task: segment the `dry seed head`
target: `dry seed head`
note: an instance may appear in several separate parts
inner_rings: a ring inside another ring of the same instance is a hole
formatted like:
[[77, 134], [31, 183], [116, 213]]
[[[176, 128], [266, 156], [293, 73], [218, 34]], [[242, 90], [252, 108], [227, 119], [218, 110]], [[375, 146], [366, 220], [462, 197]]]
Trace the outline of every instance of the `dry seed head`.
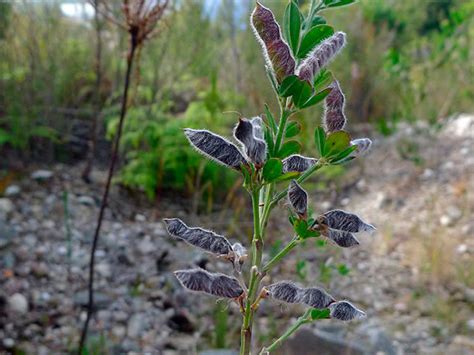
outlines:
[[124, 0], [123, 3], [122, 8], [125, 18], [128, 30], [136, 40], [137, 45], [139, 45], [152, 36], [157, 23], [162, 17], [168, 5], [169, 0]]

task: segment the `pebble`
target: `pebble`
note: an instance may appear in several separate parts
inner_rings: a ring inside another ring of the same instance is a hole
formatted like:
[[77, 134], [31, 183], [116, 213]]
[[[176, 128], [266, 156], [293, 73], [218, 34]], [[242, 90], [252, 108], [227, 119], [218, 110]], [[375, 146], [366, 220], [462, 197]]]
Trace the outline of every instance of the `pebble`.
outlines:
[[94, 206], [95, 205], [95, 201], [92, 197], [82, 195], [84, 196], [81, 196], [77, 199], [78, 203], [82, 204], [83, 205], [90, 206]]
[[21, 191], [21, 188], [17, 185], [11, 185], [7, 187], [4, 193], [5, 196], [9, 197], [13, 197], [19, 195]]
[[12, 212], [14, 210], [14, 206], [10, 199], [6, 198], [0, 198], [0, 217], [5, 216]]
[[5, 338], [3, 341], [3, 345], [6, 349], [10, 349], [14, 347], [15, 343], [15, 341], [11, 338]]
[[47, 180], [51, 178], [54, 174], [52, 171], [46, 170], [36, 170], [31, 174], [31, 178], [35, 180]]
[[24, 314], [28, 312], [28, 302], [26, 298], [23, 294], [18, 293], [14, 293], [8, 300], [8, 306], [11, 311], [21, 314]]
[[130, 318], [127, 324], [127, 335], [132, 338], [136, 337], [141, 333], [144, 328], [144, 322], [143, 322], [146, 317], [146, 315], [142, 314], [135, 314], [130, 317]]

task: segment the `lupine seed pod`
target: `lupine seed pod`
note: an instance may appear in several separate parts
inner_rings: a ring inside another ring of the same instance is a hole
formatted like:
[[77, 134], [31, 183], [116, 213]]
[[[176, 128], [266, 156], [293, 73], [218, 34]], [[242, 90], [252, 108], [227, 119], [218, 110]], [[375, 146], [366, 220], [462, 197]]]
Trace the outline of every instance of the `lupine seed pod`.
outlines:
[[305, 190], [301, 188], [301, 186], [294, 180], [292, 180], [289, 187], [288, 192], [288, 198], [290, 203], [296, 212], [300, 217], [305, 217], [307, 212], [308, 196]]
[[352, 157], [356, 157], [365, 155], [370, 149], [372, 142], [369, 138], [361, 138], [359, 139], [355, 139], [350, 142], [351, 146], [355, 146], [357, 147], [355, 151], [354, 151], [349, 155]]
[[267, 63], [268, 67], [272, 68], [276, 79], [280, 84], [284, 78], [294, 73], [295, 67], [295, 61], [288, 45], [282, 38], [280, 28], [271, 10], [258, 3], [257, 1], [256, 6], [251, 15], [251, 25], [258, 40], [261, 43], [265, 59]]
[[325, 232], [321, 233], [325, 235], [339, 246], [344, 248], [348, 248], [356, 246], [360, 244], [358, 240], [352, 233], [348, 232], [341, 231], [337, 230], [329, 229]]
[[268, 291], [268, 295], [274, 299], [288, 303], [298, 303], [305, 304], [311, 307], [319, 309], [327, 308], [331, 303], [335, 302], [334, 298], [328, 294], [325, 290], [316, 287], [306, 288], [302, 288], [289, 281], [281, 281], [266, 287]]
[[192, 269], [188, 270], [180, 270], [173, 272], [182, 285], [190, 290], [194, 291], [207, 293], [218, 297], [231, 298], [237, 298], [241, 296], [243, 292], [243, 290], [237, 279], [223, 274], [215, 273], [210, 273], [201, 269]]
[[293, 172], [303, 172], [313, 166], [317, 163], [317, 159], [306, 157], [296, 154], [289, 156], [282, 161], [283, 166], [282, 173]]
[[262, 136], [263, 132], [261, 125], [263, 123], [261, 119], [254, 118], [251, 121], [245, 118], [241, 118], [236, 126], [234, 130], [234, 136], [242, 145], [242, 147], [250, 161], [259, 166], [263, 165], [266, 160], [267, 152], [267, 145]]
[[177, 218], [170, 219], [164, 219], [168, 232], [172, 236], [179, 238], [190, 244], [206, 251], [218, 255], [226, 255], [230, 256], [233, 249], [230, 243], [226, 238], [211, 231], [200, 228], [189, 228], [184, 222]]
[[354, 233], [365, 232], [369, 232], [375, 230], [374, 226], [365, 222], [358, 216], [354, 214], [341, 210], [335, 209], [327, 212], [322, 215], [323, 218], [321, 219], [322, 223], [326, 224], [329, 228], [342, 231]]
[[323, 42], [312, 50], [299, 66], [296, 71], [301, 80], [307, 80], [312, 86], [313, 84], [314, 78], [320, 71], [323, 68], [336, 56], [346, 43], [346, 36], [344, 32], [337, 32]]
[[242, 154], [236, 146], [224, 138], [206, 130], [196, 130], [187, 128], [184, 130], [185, 134], [192, 146], [196, 148], [201, 153], [211, 159], [223, 165], [239, 170], [242, 164], [246, 164], [246, 161]]
[[356, 319], [362, 319], [366, 318], [366, 314], [347, 301], [338, 301], [329, 305], [330, 317], [336, 319], [344, 321], [348, 321]]
[[346, 123], [346, 118], [344, 112], [345, 101], [345, 97], [340, 87], [339, 82], [336, 80], [331, 83], [332, 84], [328, 87], [332, 89], [330, 93], [326, 96], [325, 101], [325, 110], [323, 118], [323, 125], [326, 133], [329, 133], [343, 129]]

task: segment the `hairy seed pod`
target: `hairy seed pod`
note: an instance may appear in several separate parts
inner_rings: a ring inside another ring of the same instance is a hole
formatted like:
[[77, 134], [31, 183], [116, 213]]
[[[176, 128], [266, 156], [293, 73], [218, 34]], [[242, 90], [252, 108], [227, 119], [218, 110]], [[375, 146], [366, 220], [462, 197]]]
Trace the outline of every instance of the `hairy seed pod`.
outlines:
[[173, 272], [182, 285], [192, 291], [204, 292], [218, 297], [231, 298], [237, 298], [242, 295], [243, 290], [237, 279], [223, 274], [215, 273], [210, 273], [201, 269], [192, 269], [188, 270], [180, 270]]
[[289, 156], [282, 161], [283, 165], [283, 173], [292, 172], [303, 172], [313, 166], [317, 163], [317, 159], [306, 157], [296, 154]]
[[365, 222], [358, 216], [354, 214], [341, 210], [336, 209], [327, 212], [323, 214], [322, 222], [332, 229], [348, 232], [354, 233], [365, 232], [369, 232], [375, 230], [375, 227]]
[[344, 321], [348, 321], [356, 319], [362, 319], [366, 317], [366, 313], [358, 309], [349, 302], [347, 301], [339, 301], [329, 305], [330, 313], [330, 317], [336, 319]]
[[337, 32], [323, 42], [312, 50], [299, 66], [296, 71], [301, 80], [306, 80], [313, 86], [314, 77], [319, 73], [321, 69], [328, 65], [331, 60], [336, 56], [346, 43], [346, 36], [344, 32]]
[[261, 44], [266, 62], [268, 67], [273, 69], [273, 72], [279, 84], [282, 82], [284, 78], [294, 73], [295, 65], [295, 61], [288, 45], [282, 38], [280, 28], [271, 10], [258, 3], [257, 1], [256, 6], [251, 15], [251, 24], [257, 39]]
[[308, 197], [306, 191], [294, 180], [292, 180], [289, 187], [288, 192], [288, 198], [290, 203], [298, 215], [302, 217], [306, 216], [307, 211]]
[[326, 96], [325, 101], [325, 109], [323, 119], [323, 125], [325, 129], [326, 133], [329, 133], [343, 129], [346, 123], [346, 118], [344, 112], [345, 101], [345, 97], [340, 87], [339, 82], [336, 80], [331, 83], [332, 84], [328, 87], [332, 89], [330, 93]]
[[356, 150], [351, 153], [350, 156], [355, 157], [362, 156], [366, 154], [370, 149], [372, 144], [372, 141], [368, 138], [361, 138], [359, 139], [355, 139], [350, 142], [351, 146], [357, 146]]
[[324, 236], [325, 235], [340, 247], [347, 248], [353, 247], [359, 245], [360, 243], [358, 240], [352, 233], [330, 229], [328, 229], [327, 232], [323, 232]]
[[247, 249], [240, 243], [235, 243], [232, 245], [232, 249], [237, 259], [238, 260], [242, 260], [246, 258], [247, 256]]
[[262, 136], [263, 132], [262, 128], [263, 120], [255, 118], [251, 120], [243, 118], [240, 119], [234, 130], [234, 136], [242, 145], [242, 147], [250, 161], [257, 165], [262, 165], [266, 161], [267, 151], [267, 145]]
[[226, 139], [220, 136], [206, 130], [196, 130], [187, 128], [184, 130], [185, 134], [192, 146], [196, 148], [201, 153], [211, 159], [223, 165], [239, 170], [242, 164], [246, 164], [245, 159], [237, 147]]
[[181, 239], [190, 244], [206, 251], [218, 255], [230, 255], [233, 250], [231, 244], [226, 238], [211, 231], [200, 228], [189, 228], [184, 222], [177, 218], [173, 218], [171, 219], [164, 219], [168, 232], [173, 236]]
[[305, 304], [313, 308], [322, 309], [326, 308], [336, 300], [324, 290], [316, 287], [306, 288], [302, 288], [289, 281], [280, 281], [265, 288], [269, 291], [269, 296], [277, 300], [289, 303], [298, 303]]

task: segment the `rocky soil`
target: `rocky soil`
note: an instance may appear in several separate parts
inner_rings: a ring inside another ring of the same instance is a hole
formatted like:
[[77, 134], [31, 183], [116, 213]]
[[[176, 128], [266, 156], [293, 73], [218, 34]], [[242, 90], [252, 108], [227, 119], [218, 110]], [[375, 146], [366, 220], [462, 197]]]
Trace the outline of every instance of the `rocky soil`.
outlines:
[[[336, 179], [337, 194], [313, 193], [311, 197], [316, 213], [337, 207], [354, 212], [378, 228], [375, 234], [361, 237], [361, 246], [344, 251], [329, 244], [316, 246], [311, 242], [282, 264], [274, 279], [295, 279], [304, 284], [321, 284], [336, 297], [349, 299], [366, 311], [369, 317], [364, 321], [348, 324], [322, 321], [307, 328], [287, 343], [281, 353], [310, 355], [316, 347], [325, 354], [368, 353], [404, 354], [471, 354], [474, 350], [474, 116], [463, 115], [452, 119], [438, 132], [428, 127], [403, 127], [392, 137], [375, 139], [373, 150], [363, 164], [353, 163], [343, 178]], [[245, 239], [244, 233], [249, 231], [250, 216], [245, 215], [238, 221], [226, 218], [222, 224], [222, 212], [207, 216], [189, 216], [183, 203], [168, 199], [160, 200], [156, 206], [139, 203], [115, 187], [106, 214], [97, 255], [96, 312], [92, 322], [90, 348], [111, 353], [192, 353], [214, 347], [214, 325], [220, 309], [229, 314], [226, 339], [229, 347], [237, 345], [238, 327], [238, 310], [235, 305], [184, 292], [171, 273], [174, 269], [195, 266], [226, 272], [230, 271], [228, 265], [211, 259], [168, 237], [160, 220], [163, 216], [175, 216], [229, 235], [230, 239]], [[74, 349], [85, 314], [88, 255], [97, 214], [105, 171], [95, 171], [90, 185], [81, 182], [80, 167], [58, 166], [37, 169], [11, 182], [0, 201], [0, 351], [34, 354], [65, 353]], [[265, 301], [259, 311], [261, 316], [256, 329], [265, 343], [302, 311], [296, 307], [282, 307]], [[277, 242], [277, 235], [289, 235], [283, 208], [272, 221], [269, 244]]]

